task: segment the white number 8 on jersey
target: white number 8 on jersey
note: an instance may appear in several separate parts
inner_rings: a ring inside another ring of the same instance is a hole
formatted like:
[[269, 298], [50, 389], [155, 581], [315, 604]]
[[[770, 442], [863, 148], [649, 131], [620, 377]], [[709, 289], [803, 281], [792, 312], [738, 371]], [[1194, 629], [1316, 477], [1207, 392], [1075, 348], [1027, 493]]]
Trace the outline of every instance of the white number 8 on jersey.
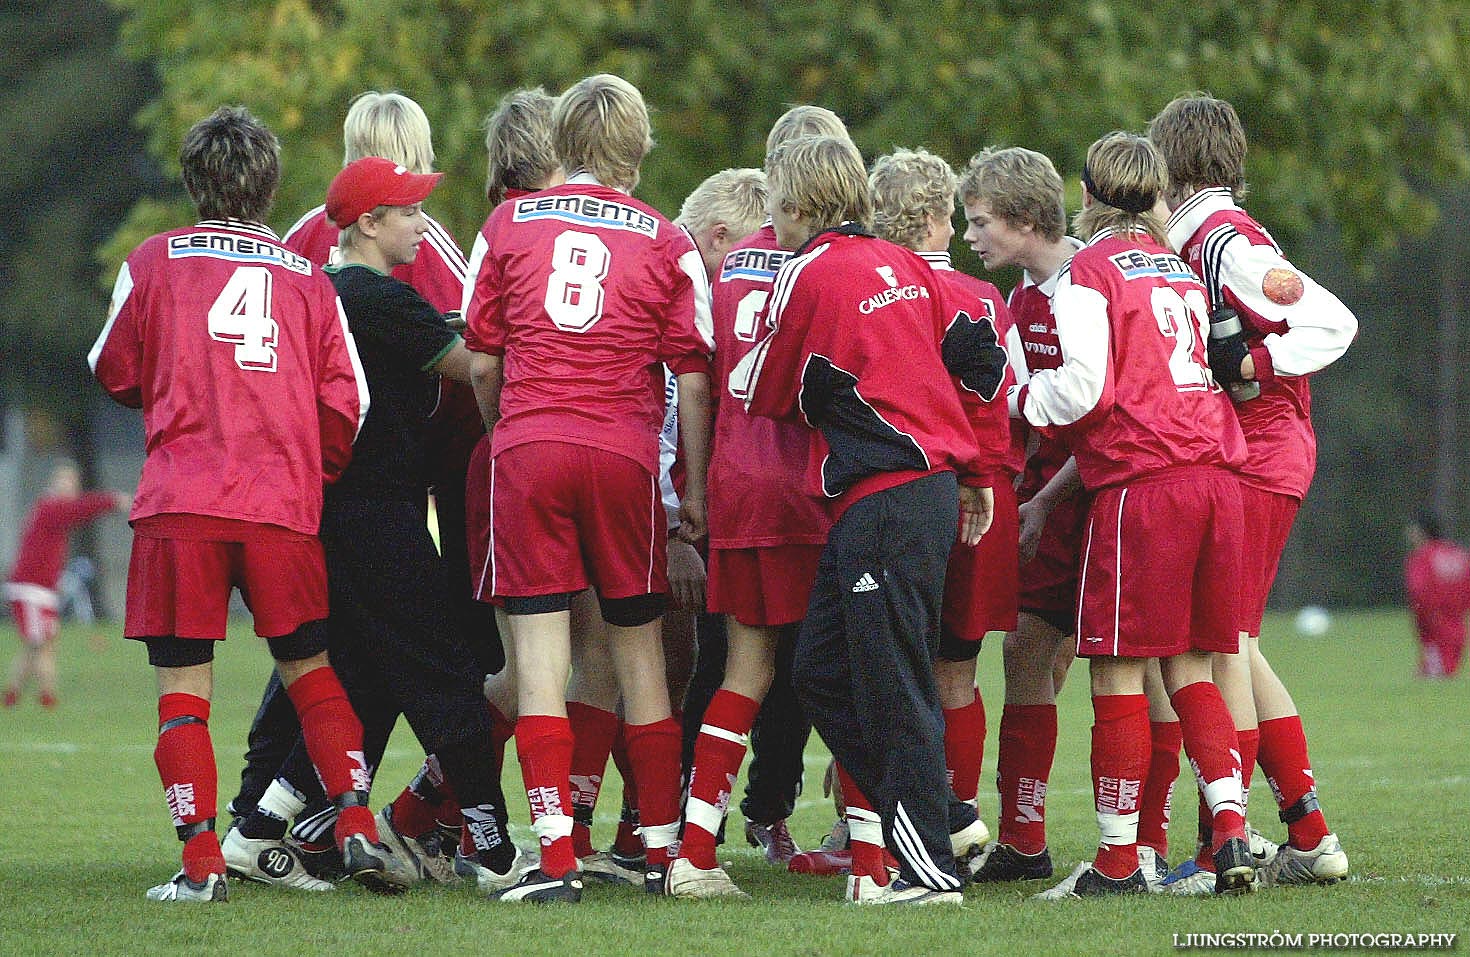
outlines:
[[544, 302], [546, 313], [556, 327], [564, 331], [581, 333], [591, 328], [603, 315], [604, 290], [601, 284], [609, 273], [611, 256], [605, 243], [595, 234], [574, 230], [568, 230], [559, 234], [555, 241], [552, 260], [553, 269], [549, 279]]

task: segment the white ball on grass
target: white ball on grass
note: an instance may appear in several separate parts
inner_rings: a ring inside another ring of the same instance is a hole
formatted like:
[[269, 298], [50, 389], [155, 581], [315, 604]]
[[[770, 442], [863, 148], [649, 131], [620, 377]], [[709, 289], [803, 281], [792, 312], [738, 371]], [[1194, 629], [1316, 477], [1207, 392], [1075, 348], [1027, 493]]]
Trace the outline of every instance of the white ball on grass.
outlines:
[[1318, 605], [1309, 605], [1300, 609], [1295, 620], [1296, 630], [1302, 635], [1312, 637], [1320, 636], [1326, 633], [1331, 625], [1331, 617], [1326, 609]]

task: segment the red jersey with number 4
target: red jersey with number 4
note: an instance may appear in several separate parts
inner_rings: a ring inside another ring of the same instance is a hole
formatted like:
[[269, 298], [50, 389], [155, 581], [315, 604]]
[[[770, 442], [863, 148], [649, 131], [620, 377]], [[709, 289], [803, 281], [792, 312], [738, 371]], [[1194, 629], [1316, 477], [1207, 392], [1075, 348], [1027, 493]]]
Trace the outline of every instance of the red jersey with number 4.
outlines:
[[731, 370], [766, 334], [763, 316], [776, 272], [791, 254], [779, 248], [773, 227], [767, 225], [732, 248], [723, 261], [711, 294], [715, 344], [713, 393], [717, 402], [707, 496], [710, 545], [715, 548], [750, 548], [825, 543], [832, 522], [823, 502], [807, 494], [792, 478], [806, 471], [810, 431], [799, 424], [752, 415], [725, 391]]
[[1245, 443], [1229, 399], [1209, 374], [1204, 355], [1209, 311], [1203, 286], [1180, 258], [1143, 235], [1121, 236], [1104, 229], [1062, 269], [1053, 301], [1063, 361], [1056, 369], [1038, 371], [1018, 393], [1018, 409], [1034, 427], [1067, 426], [1065, 437], [1076, 456], [1082, 481], [1089, 490], [1125, 484], [1130, 480], [1180, 466], [1217, 465], [1237, 469], [1245, 460]]
[[116, 279], [108, 321], [87, 358], [102, 387], [121, 404], [143, 409], [147, 455], [129, 520], [167, 513], [210, 516], [275, 525], [314, 535], [320, 524], [323, 483], [336, 480], [350, 459], [353, 441], [368, 409], [368, 392], [350, 332], [331, 282], [308, 259], [286, 248], [265, 226], [233, 222], [207, 222], [151, 237], [130, 254]]
[[1315, 469], [1316, 439], [1310, 416], [1309, 376], [1342, 356], [1357, 334], [1357, 318], [1339, 299], [1289, 262], [1266, 230], [1235, 204], [1229, 189], [1218, 187], [1199, 191], [1173, 212], [1168, 225], [1169, 240], [1205, 284], [1213, 302], [1229, 305], [1239, 313], [1262, 393], [1258, 397], [1235, 405], [1248, 445], [1248, 459], [1241, 473], [1245, 484], [1299, 499], [1304, 498]]
[[675, 375], [709, 371], [711, 349], [708, 282], [700, 256], [688, 235], [648, 206], [622, 192], [594, 183], [576, 181], [499, 205], [484, 227], [486, 246], [469, 303], [467, 346], [476, 351], [505, 356], [499, 418], [492, 437], [493, 455], [528, 441], [558, 441], [594, 447], [632, 458], [654, 475], [659, 473], [658, 435], [664, 419], [664, 362]]
[[[980, 452], [974, 484], [983, 485], [1012, 480], [1016, 471], [1012, 457], [1010, 418], [1006, 397], [1011, 386], [1016, 384], [1015, 372], [1007, 361], [997, 392], [983, 394], [956, 377], [954, 381], [963, 407], [972, 427]], [[960, 321], [958, 314], [966, 316], [970, 322], [989, 322], [999, 343], [1005, 343], [1012, 327], [1012, 317], [999, 290], [993, 284], [954, 270], [949, 252], [920, 252], [933, 269], [950, 321]]]

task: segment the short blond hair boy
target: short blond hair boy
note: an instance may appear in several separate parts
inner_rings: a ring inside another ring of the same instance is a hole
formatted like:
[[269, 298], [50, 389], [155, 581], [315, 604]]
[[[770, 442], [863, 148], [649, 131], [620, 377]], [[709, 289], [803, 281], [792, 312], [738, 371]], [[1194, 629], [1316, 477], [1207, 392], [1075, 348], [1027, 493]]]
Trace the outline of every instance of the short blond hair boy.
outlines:
[[654, 146], [648, 111], [640, 91], [626, 80], [611, 74], [598, 74], [583, 79], [564, 92], [558, 99], [553, 111], [553, 147], [569, 177], [584, 172], [604, 185], [631, 193], [638, 183], [641, 163]]
[[390, 159], [418, 175], [432, 172], [435, 157], [429, 120], [421, 107], [413, 100], [398, 92], [366, 91], [353, 100], [344, 122], [344, 167], [359, 159], [372, 156]]
[[869, 177], [869, 186], [873, 204], [873, 228], [878, 237], [910, 249], [917, 249], [928, 240], [934, 221], [952, 218], [958, 178], [946, 160], [923, 149], [899, 149], [876, 160]]

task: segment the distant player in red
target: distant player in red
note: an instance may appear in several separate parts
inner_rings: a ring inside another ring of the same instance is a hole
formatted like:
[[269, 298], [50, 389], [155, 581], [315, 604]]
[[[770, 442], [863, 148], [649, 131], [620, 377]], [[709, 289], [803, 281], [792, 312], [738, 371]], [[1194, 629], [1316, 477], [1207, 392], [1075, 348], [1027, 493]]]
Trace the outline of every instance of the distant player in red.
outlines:
[[1405, 559], [1405, 586], [1410, 608], [1414, 616], [1420, 645], [1419, 676], [1427, 678], [1448, 678], [1458, 673], [1466, 642], [1466, 618], [1470, 611], [1470, 550], [1444, 537], [1437, 517], [1426, 512], [1417, 517], [1406, 529], [1406, 540], [1411, 550]]
[[1014, 393], [1016, 410], [1034, 427], [1064, 429], [1092, 499], [1079, 571], [1078, 656], [1090, 658], [1094, 714], [1092, 772], [1101, 841], [1094, 862], [1085, 862], [1047, 897], [1147, 892], [1137, 847], [1138, 809], [1150, 758], [1149, 704], [1143, 690], [1147, 658], [1159, 658], [1188, 752], [1214, 815], [1216, 892], [1250, 891], [1256, 870], [1245, 835], [1238, 746], [1230, 715], [1211, 677], [1211, 653], [1238, 650], [1238, 584], [1241, 531], [1239, 483], [1232, 470], [1244, 460], [1244, 442], [1226, 397], [1204, 364], [1208, 306], [1204, 290], [1183, 261], [1163, 248], [1162, 222], [1153, 210], [1168, 182], [1163, 159], [1144, 137], [1114, 132], [1091, 144], [1084, 169], [1084, 205], [1075, 227], [1088, 243], [1061, 272], [1054, 303], [1063, 361], [1056, 369], [1039, 371]]
[[214, 642], [224, 638], [230, 588], [240, 587], [281, 673], [321, 781], [341, 811], [336, 833], [349, 874], [372, 887], [385, 888], [386, 861], [367, 802], [371, 778], [362, 756], [362, 729], [326, 656], [327, 590], [319, 528], [324, 486], [342, 474], [369, 403], [361, 368], [335, 291], [322, 273], [263, 226], [280, 175], [276, 137], [244, 109], [226, 107], [195, 125], [185, 136], [180, 156], [184, 182], [202, 222], [152, 237], [130, 254], [119, 272], [107, 321], [87, 359], [98, 381], [117, 402], [143, 410], [148, 452], [130, 517], [135, 535], [129, 575], [125, 636], [145, 642], [159, 684], [159, 738], [155, 754], [173, 822], [184, 845], [182, 871], [147, 894], [160, 901], [225, 901], [225, 867], [215, 829], [217, 778], [208, 728]]
[[[1054, 664], [1072, 657], [1064, 640], [1075, 631], [1078, 557], [1088, 502], [1066, 443], [1049, 430], [1032, 430], [1022, 419], [1015, 419], [1010, 465], [1025, 462], [1018, 489], [1019, 591], [1016, 627], [1004, 639], [1005, 701], [1000, 724], [997, 770], [999, 801], [997, 839], [975, 872], [977, 882], [1045, 878], [1053, 873], [1045, 827], [1045, 801], [1057, 737]], [[1024, 273], [1008, 299], [1013, 324], [1007, 343], [1017, 381], [1024, 383], [1031, 374], [1060, 366], [1062, 358], [1053, 304], [1061, 268], [1082, 245], [1067, 235], [1064, 184], [1047, 156], [1025, 148], [986, 149], [971, 159], [958, 184], [967, 224], [964, 238], [988, 270], [1019, 267]]]
[[[1243, 325], [1244, 336], [1211, 344], [1211, 366], [1219, 383], [1229, 386], [1248, 448], [1241, 474], [1247, 548], [1243, 552], [1243, 629], [1249, 637], [1239, 680], [1249, 680], [1259, 732], [1258, 759], [1278, 802], [1289, 840], [1262, 869], [1263, 883], [1332, 883], [1348, 875], [1348, 860], [1336, 835], [1329, 831], [1317, 797], [1303, 726], [1294, 700], [1261, 651], [1258, 638], [1267, 600], [1293, 521], [1315, 470], [1316, 440], [1310, 416], [1309, 376], [1342, 356], [1357, 333], [1357, 318], [1339, 299], [1288, 261], [1266, 230], [1238, 205], [1246, 190], [1244, 160], [1248, 149], [1243, 126], [1230, 103], [1199, 94], [1177, 97], [1149, 123], [1149, 135], [1167, 160], [1171, 183], [1168, 240], [1207, 286], [1214, 309], [1234, 309]], [[1241, 759], [1252, 762], [1247, 741]]]
[[114, 510], [127, 511], [132, 499], [124, 493], [111, 491], [83, 492], [80, 472], [73, 463], [63, 463], [55, 468], [43, 496], [35, 502], [22, 531], [14, 564], [3, 588], [23, 646], [12, 661], [3, 700], [5, 708], [16, 706], [27, 682], [34, 676], [37, 683], [39, 700], [43, 707], [54, 708], [57, 703], [55, 642], [59, 625], [59, 598], [56, 587], [66, 561], [71, 532]]
[[520, 708], [516, 737], [534, 823], [542, 845], [542, 865], [500, 896], [507, 901], [580, 900], [582, 887], [571, 839], [569, 767], [574, 744], [565, 711], [571, 650], [570, 599], [590, 585], [596, 588], [623, 697], [628, 749], [638, 784], [649, 890], [660, 893], [678, 829], [679, 728], [671, 717], [659, 622], [667, 590], [667, 524], [659, 490], [659, 432], [664, 418], [663, 363], [678, 377], [681, 436], [688, 478], [681, 505], [681, 535], [691, 540], [703, 536], [710, 352], [708, 286], [698, 252], [686, 233], [630, 195], [651, 142], [648, 112], [636, 87], [605, 73], [583, 80], [559, 97], [553, 116], [556, 152], [568, 174], [567, 184], [500, 205], [485, 228], [486, 246], [467, 315], [476, 393], [491, 437], [489, 593], [506, 599]]
[[[976, 684], [976, 659], [985, 633], [1013, 631], [1017, 626], [1018, 530], [1014, 482], [1020, 464], [1013, 454], [1009, 413], [1004, 391], [1018, 381], [1009, 361], [996, 391], [986, 393], [957, 377], [954, 383], [980, 448], [977, 482], [990, 485], [994, 495], [994, 519], [978, 547], [956, 542], [951, 551], [946, 579], [939, 654], [934, 667], [945, 723], [945, 753], [949, 781], [958, 799], [976, 807], [986, 731], [985, 708]], [[1002, 293], [993, 285], [954, 270], [949, 253], [958, 180], [946, 161], [924, 150], [898, 150], [874, 161], [869, 179], [874, 205], [874, 230], [879, 237], [918, 252], [933, 268], [949, 314], [959, 322], [989, 323], [998, 342], [1008, 342], [1014, 327]], [[989, 839], [989, 829], [977, 818], [964, 840], [954, 841], [957, 863], [965, 876]]]
[[944, 771], [943, 719], [931, 665], [938, 651], [944, 571], [957, 528], [968, 545], [976, 544], [990, 523], [991, 489], [979, 486], [979, 451], [950, 376], [959, 375], [983, 394], [998, 388], [1006, 363], [991, 326], [948, 311], [933, 271], [919, 256], [869, 234], [872, 207], [861, 156], [845, 137], [804, 137], [780, 146], [767, 157], [772, 221], [781, 247], [796, 252], [779, 270], [767, 309], [770, 332], [731, 373], [729, 389], [753, 414], [804, 422], [811, 429], [806, 490], [831, 501], [836, 518], [822, 554], [792, 667], [800, 699], [843, 769], [877, 807], [851, 831], [853, 841], [892, 848], [900, 866], [897, 880], [881, 865], [861, 868], [855, 849], [847, 898], [864, 904], [959, 903], [961, 886], [950, 841], [950, 793]]

